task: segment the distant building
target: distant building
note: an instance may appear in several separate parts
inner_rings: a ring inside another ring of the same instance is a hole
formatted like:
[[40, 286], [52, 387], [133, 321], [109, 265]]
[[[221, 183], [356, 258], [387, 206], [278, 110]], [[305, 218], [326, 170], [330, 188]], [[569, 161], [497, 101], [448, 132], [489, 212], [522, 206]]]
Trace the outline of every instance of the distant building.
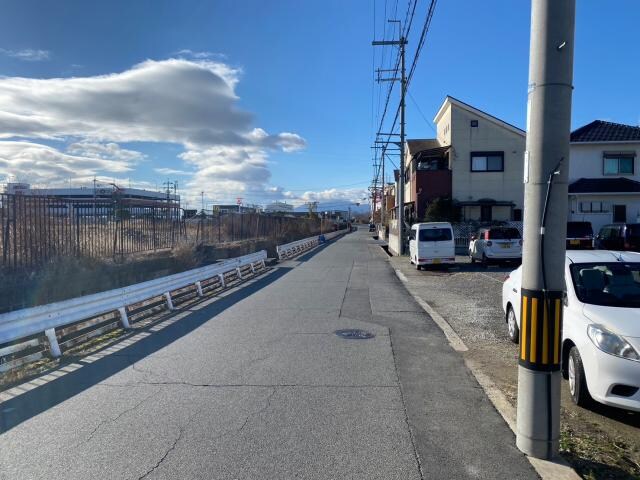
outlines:
[[251, 213], [257, 213], [261, 210], [260, 206], [256, 205], [249, 205], [227, 204], [218, 204], [213, 206], [214, 212], [229, 213], [240, 213], [244, 214]]
[[294, 208], [292, 204], [288, 204], [285, 202], [279, 202], [277, 201], [267, 205], [264, 210], [267, 213], [289, 213], [293, 212], [293, 208]]
[[31, 188], [30, 184], [24, 183], [7, 183], [3, 189], [3, 193], [12, 195], [47, 199], [47, 206], [51, 214], [58, 216], [72, 215], [77, 216], [108, 216], [119, 210], [129, 215], [138, 216], [148, 215], [161, 216], [177, 216], [180, 206], [180, 196], [176, 194], [132, 188], [122, 188], [111, 185], [98, 184], [94, 187], [44, 188]]
[[590, 221], [596, 235], [600, 227], [608, 223], [619, 222], [637, 223], [640, 219], [640, 167], [635, 167], [640, 150], [640, 127], [596, 120], [573, 131], [570, 138], [569, 190], [569, 206], [568, 219], [572, 221]]
[[161, 201], [180, 202], [180, 196], [175, 194], [158, 191], [151, 191], [142, 189], [119, 187], [112, 185], [96, 184], [95, 189], [93, 186], [89, 187], [49, 188], [32, 188], [30, 184], [24, 183], [6, 183], [3, 193], [21, 195], [51, 197], [70, 199], [110, 199], [117, 195], [122, 199], [157, 200]]

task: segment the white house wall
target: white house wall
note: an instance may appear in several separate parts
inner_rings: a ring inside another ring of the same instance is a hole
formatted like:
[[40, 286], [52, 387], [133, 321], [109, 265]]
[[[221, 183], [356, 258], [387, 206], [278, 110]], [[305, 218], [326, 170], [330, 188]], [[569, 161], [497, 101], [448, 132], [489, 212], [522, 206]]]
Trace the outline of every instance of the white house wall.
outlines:
[[[605, 194], [591, 195], [583, 195], [578, 194], [569, 196], [569, 221], [590, 221], [595, 235], [603, 225], [613, 223], [613, 205], [626, 205], [626, 222], [631, 223], [640, 223], [640, 195], [609, 195]], [[608, 207], [608, 212], [598, 213], [582, 213], [580, 210], [580, 202], [605, 202]]]
[[570, 183], [581, 178], [612, 178], [612, 176], [608, 176], [603, 175], [603, 156], [604, 152], [635, 152], [634, 175], [616, 175], [622, 177], [637, 181], [640, 181], [640, 168], [638, 156], [640, 155], [640, 143], [572, 143], [570, 147], [570, 158], [569, 177]]

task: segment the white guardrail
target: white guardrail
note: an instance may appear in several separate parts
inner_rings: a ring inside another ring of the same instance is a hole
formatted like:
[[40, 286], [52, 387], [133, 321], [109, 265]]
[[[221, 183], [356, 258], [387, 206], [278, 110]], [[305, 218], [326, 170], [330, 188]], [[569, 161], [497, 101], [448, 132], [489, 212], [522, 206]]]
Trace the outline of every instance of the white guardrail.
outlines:
[[325, 242], [326, 241], [348, 232], [348, 230], [339, 230], [326, 233], [319, 236], [310, 237], [275, 247], [276, 249], [279, 260], [283, 260], [292, 258], [320, 244], [320, 237], [324, 237]]
[[49, 342], [52, 356], [59, 357], [61, 352], [54, 329], [66, 326], [85, 319], [118, 310], [123, 328], [130, 328], [126, 307], [155, 297], [164, 296], [169, 310], [174, 309], [170, 292], [192, 285], [196, 287], [198, 296], [203, 296], [201, 282], [218, 276], [221, 285], [225, 287], [225, 274], [235, 272], [238, 278], [242, 280], [242, 268], [250, 267], [251, 272], [255, 272], [256, 265], [265, 268], [267, 252], [263, 250], [252, 254], [230, 259], [211, 265], [120, 288], [53, 303], [10, 312], [0, 315], [0, 345], [44, 332]]

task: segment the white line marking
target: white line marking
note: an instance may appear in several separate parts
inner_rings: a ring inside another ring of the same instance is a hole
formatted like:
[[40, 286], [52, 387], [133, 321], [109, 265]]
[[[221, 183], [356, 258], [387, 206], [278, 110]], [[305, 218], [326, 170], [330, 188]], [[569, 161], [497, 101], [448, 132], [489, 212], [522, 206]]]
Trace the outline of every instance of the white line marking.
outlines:
[[501, 284], [504, 283], [503, 281], [493, 277], [487, 274], [482, 272], [477, 272], [481, 275], [489, 279]]

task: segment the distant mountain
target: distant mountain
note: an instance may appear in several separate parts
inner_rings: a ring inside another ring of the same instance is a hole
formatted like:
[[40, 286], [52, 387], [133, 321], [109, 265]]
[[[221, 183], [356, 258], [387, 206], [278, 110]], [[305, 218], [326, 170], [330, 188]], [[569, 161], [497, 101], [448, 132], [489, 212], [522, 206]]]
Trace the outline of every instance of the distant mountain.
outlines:
[[[322, 202], [318, 203], [317, 212], [340, 210], [341, 211], [348, 211], [350, 205], [351, 209], [352, 215], [358, 213], [358, 214], [370, 212], [371, 206], [367, 203], [361, 203], [359, 206], [354, 204], [349, 205], [349, 204], [343, 201], [338, 201], [334, 202]], [[298, 212], [303, 211], [308, 211], [308, 206], [304, 205], [298, 206], [294, 210]]]

